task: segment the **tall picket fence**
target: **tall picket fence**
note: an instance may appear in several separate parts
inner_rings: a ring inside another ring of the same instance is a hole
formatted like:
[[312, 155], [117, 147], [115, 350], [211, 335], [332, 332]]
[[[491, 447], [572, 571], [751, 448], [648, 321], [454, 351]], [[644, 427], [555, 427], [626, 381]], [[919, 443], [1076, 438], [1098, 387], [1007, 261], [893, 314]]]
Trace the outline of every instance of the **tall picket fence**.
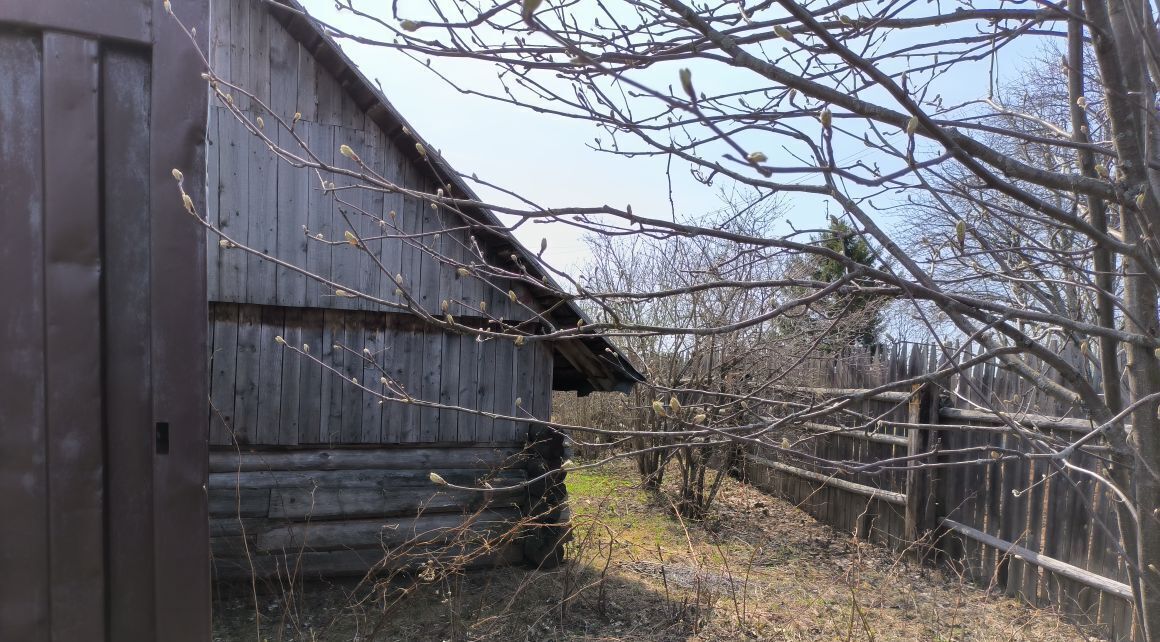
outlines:
[[[875, 353], [857, 348], [806, 362], [792, 385], [778, 391], [787, 408], [814, 408], [840, 396], [862, 397], [840, 411], [792, 427], [779, 448], [755, 448], [748, 453], [745, 472], [750, 482], [784, 496], [826, 524], [877, 543], [953, 567], [972, 581], [1037, 606], [1054, 607], [1108, 639], [1132, 640], [1136, 634], [1112, 493], [1087, 474], [1062, 468], [1057, 462], [1014, 456], [1030, 449], [1027, 438], [1002, 423], [993, 412], [1001, 411], [1041, 438], [1065, 445], [1091, 429], [1080, 407], [1064, 407], [991, 360], [977, 363], [943, 376], [930, 376], [973, 361], [970, 352], [955, 354], [928, 345], [903, 344]], [[1107, 444], [1094, 442], [1070, 460], [1078, 466], [1101, 472]], [[824, 461], [843, 461], [862, 468], [857, 472], [838, 471]], [[1079, 353], [1060, 348], [1059, 353], [1079, 364]], [[901, 390], [875, 391], [891, 383], [903, 383]], [[1032, 363], [1050, 377], [1054, 374], [1042, 364]], [[924, 458], [904, 458], [930, 452]], [[1098, 383], [1098, 371], [1089, 374]]]

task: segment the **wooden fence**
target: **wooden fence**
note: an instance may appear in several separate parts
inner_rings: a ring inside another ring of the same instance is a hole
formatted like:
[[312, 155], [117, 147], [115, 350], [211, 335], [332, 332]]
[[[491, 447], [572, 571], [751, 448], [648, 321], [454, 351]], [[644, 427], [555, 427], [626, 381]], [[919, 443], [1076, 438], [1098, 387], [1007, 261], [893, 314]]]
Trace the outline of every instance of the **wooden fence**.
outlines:
[[[931, 346], [910, 344], [875, 355], [861, 350], [810, 361], [795, 384], [779, 391], [787, 407], [805, 408], [842, 395], [858, 399], [841, 412], [793, 428], [782, 443], [800, 457], [772, 448], [757, 448], [748, 453], [745, 471], [751, 483], [780, 494], [825, 523], [896, 550], [909, 550], [954, 566], [974, 582], [1037, 606], [1054, 607], [1108, 639], [1134, 640], [1133, 611], [1111, 492], [1090, 477], [1046, 460], [1004, 457], [1012, 451], [1028, 451], [1026, 437], [1011, 430], [994, 413], [999, 411], [1039, 437], [1065, 444], [1092, 428], [1078, 408], [1065, 408], [992, 362], [978, 363], [945, 377], [923, 377], [948, 369], [949, 357]], [[933, 452], [929, 456], [909, 461], [944, 464], [975, 462], [969, 465], [917, 468], [903, 460], [886, 470], [845, 473], [819, 463], [821, 459], [862, 465]], [[1094, 442], [1070, 460], [1078, 466], [1099, 471], [1104, 442]], [[875, 392], [875, 387], [916, 378], [910, 391]], [[966, 352], [954, 358], [959, 365], [973, 358]]]

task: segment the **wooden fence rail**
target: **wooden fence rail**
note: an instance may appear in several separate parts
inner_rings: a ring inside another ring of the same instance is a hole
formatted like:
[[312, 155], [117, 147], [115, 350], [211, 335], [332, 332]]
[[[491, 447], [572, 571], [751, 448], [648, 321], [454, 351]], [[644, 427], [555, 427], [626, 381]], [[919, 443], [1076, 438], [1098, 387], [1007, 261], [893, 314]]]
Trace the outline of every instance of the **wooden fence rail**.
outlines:
[[[946, 370], [947, 358], [929, 346], [902, 345], [883, 355], [854, 350], [810, 363], [796, 385], [777, 390], [787, 407], [821, 406], [838, 399], [846, 405], [826, 419], [795, 424], [792, 451], [754, 446], [747, 455], [745, 471], [751, 482], [786, 497], [825, 523], [895, 549], [917, 551], [920, 558], [950, 564], [976, 582], [1038, 606], [1056, 607], [1100, 636], [1116, 640], [1136, 640], [1131, 597], [1111, 492], [1090, 477], [1047, 460], [1003, 456], [1012, 452], [1026, 452], [1028, 435], [1065, 445], [1097, 428], [1078, 408], [1065, 408], [991, 362], [975, 364], [946, 379], [914, 384], [910, 392], [880, 389], [895, 381], [924, 380], [923, 374]], [[846, 473], [813, 466], [812, 461], [840, 461], [857, 465], [894, 460], [895, 464], [873, 472]], [[1070, 462], [1096, 471], [1102, 467], [1096, 455], [1108, 446], [1094, 439]], [[973, 356], [966, 351], [957, 357], [964, 362]]]

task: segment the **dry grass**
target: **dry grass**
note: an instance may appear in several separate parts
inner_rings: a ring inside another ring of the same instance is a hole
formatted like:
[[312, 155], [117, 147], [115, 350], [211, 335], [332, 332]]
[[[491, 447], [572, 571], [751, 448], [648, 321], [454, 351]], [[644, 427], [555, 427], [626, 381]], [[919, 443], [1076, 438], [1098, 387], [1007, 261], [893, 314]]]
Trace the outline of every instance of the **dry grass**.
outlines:
[[216, 614], [217, 640], [255, 640], [254, 611], [263, 610], [264, 640], [372, 640], [387, 640], [651, 640], [948, 640], [1084, 640], [1082, 633], [1049, 612], [1030, 609], [1011, 599], [993, 596], [950, 575], [896, 559], [878, 547], [863, 544], [816, 522], [789, 504], [740, 483], [728, 480], [709, 520], [686, 525], [668, 509], [665, 492], [653, 497], [639, 489], [630, 466], [572, 473], [568, 482], [574, 505], [575, 540], [570, 544], [570, 565], [548, 572], [508, 568], [355, 591], [348, 584], [308, 585], [290, 605], [279, 595], [260, 597], [258, 607], [244, 594], [221, 599]]

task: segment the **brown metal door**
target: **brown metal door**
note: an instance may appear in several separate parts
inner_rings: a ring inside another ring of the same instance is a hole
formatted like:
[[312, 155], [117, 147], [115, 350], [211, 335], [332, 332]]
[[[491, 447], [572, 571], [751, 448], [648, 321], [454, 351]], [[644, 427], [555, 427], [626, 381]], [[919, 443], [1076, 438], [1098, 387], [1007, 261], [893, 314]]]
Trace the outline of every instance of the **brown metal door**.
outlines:
[[[208, 541], [204, 486], [207, 466], [206, 422], [204, 238], [199, 227], [184, 211], [170, 170], [180, 167], [195, 203], [203, 203], [203, 147], [207, 98], [196, 50], [158, 0], [5, 0], [0, 3], [0, 348], [0, 640], [206, 641], [210, 639]], [[174, 12], [204, 40], [208, 0], [174, 0]]]

